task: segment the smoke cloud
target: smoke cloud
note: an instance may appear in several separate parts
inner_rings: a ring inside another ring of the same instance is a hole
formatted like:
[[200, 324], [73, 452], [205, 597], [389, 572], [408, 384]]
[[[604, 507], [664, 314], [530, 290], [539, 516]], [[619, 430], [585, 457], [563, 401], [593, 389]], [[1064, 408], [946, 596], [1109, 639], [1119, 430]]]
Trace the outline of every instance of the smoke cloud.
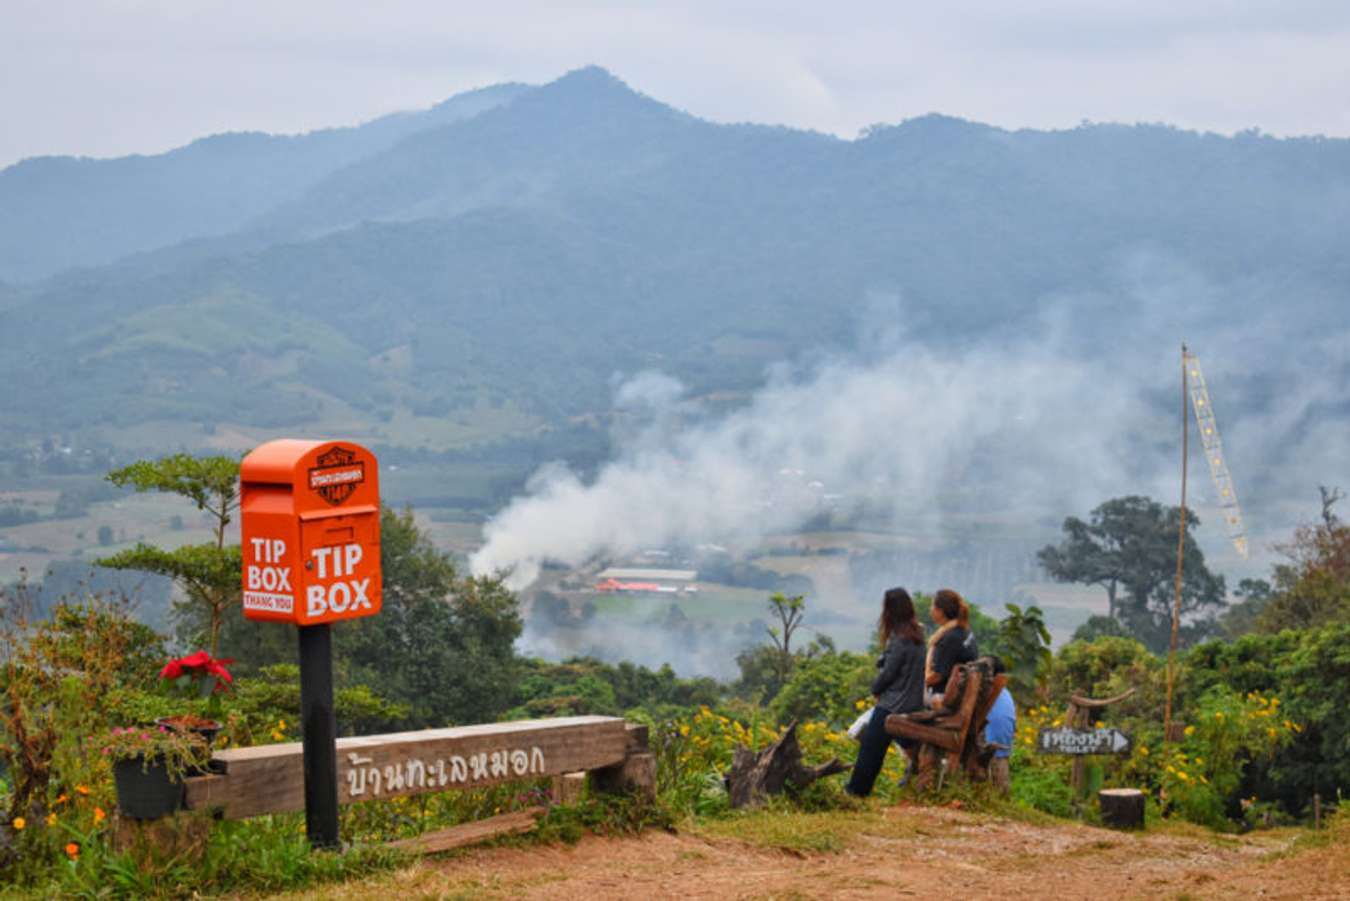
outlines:
[[470, 559], [474, 573], [505, 571], [515, 589], [532, 584], [545, 560], [576, 567], [598, 557], [619, 557], [653, 547], [710, 543], [745, 548], [771, 533], [797, 528], [831, 503], [841, 510], [882, 509], [908, 530], [939, 527], [948, 515], [964, 511], [1034, 523], [1039, 517], [1084, 511], [1114, 493], [1151, 491], [1161, 455], [1175, 447], [1175, 428], [1146, 398], [1169, 370], [1158, 367], [1159, 379], [1142, 385], [1109, 363], [1074, 358], [1056, 348], [1055, 329], [1048, 325], [1036, 339], [1002, 346], [972, 346], [956, 352], [894, 340], [865, 360], [827, 359], [804, 369], [777, 368], [744, 408], [709, 419], [670, 376], [645, 372], [617, 386], [616, 401], [629, 413], [621, 452], [588, 482], [560, 464], [543, 468], [531, 479], [524, 493], [486, 525], [484, 546]]

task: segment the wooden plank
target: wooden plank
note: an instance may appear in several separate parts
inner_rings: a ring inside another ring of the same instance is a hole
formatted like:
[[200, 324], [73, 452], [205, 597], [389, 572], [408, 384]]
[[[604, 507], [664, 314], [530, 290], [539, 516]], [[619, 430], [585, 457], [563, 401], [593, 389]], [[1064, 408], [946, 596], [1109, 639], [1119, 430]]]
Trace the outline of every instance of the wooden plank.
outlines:
[[647, 724], [627, 722], [625, 726], [627, 741], [627, 754], [635, 754], [646, 753], [649, 749], [649, 728]]
[[547, 808], [541, 806], [504, 814], [389, 843], [389, 847], [419, 853], [434, 853], [462, 847], [505, 835], [527, 832], [535, 828], [538, 819], [546, 813]]
[[[522, 721], [338, 739], [339, 803], [457, 789], [479, 788], [515, 779], [539, 778], [611, 766], [624, 761], [629, 738], [622, 718], [591, 716]], [[235, 819], [304, 809], [302, 746], [299, 742], [222, 751], [212, 756], [224, 774], [189, 781], [188, 808], [216, 807], [226, 818]]]

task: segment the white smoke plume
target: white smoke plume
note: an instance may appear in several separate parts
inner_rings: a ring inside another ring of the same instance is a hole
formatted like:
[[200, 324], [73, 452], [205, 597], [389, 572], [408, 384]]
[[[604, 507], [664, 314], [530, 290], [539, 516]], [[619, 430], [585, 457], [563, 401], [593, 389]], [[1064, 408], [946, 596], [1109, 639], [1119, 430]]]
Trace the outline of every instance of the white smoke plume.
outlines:
[[867, 361], [827, 360], [799, 373], [780, 368], [744, 407], [718, 418], [699, 418], [698, 408], [668, 376], [646, 372], [617, 387], [618, 405], [646, 412], [644, 423], [624, 441], [624, 449], [589, 482], [559, 464], [544, 468], [531, 479], [525, 491], [486, 525], [484, 546], [470, 560], [474, 573], [509, 572], [508, 584], [520, 589], [534, 582], [545, 560], [576, 566], [598, 557], [618, 557], [652, 547], [709, 543], [749, 547], [769, 532], [793, 529], [819, 511], [821, 492], [892, 511], [897, 522], [938, 524], [949, 510], [974, 511], [1028, 524], [1048, 516], [1080, 515], [1114, 493], [1152, 493], [1163, 498], [1170, 489], [1159, 462], [1173, 456], [1175, 428], [1146, 397], [1167, 383], [1166, 348], [1159, 348], [1158, 359], [1126, 365], [1097, 357], [1084, 360], [1059, 351], [1050, 326], [1038, 341], [952, 350], [893, 343]]

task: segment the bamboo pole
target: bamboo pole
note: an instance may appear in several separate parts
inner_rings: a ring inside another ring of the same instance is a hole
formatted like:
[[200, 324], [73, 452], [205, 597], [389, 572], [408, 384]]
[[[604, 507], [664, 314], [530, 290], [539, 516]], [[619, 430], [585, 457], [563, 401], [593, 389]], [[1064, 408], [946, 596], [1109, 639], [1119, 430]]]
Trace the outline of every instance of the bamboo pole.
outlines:
[[1167, 686], [1164, 723], [1164, 743], [1170, 742], [1173, 700], [1176, 672], [1176, 656], [1178, 641], [1179, 621], [1181, 612], [1187, 508], [1186, 507], [1189, 423], [1189, 398], [1186, 365], [1187, 348], [1183, 342], [1181, 358], [1182, 419], [1181, 499], [1177, 546], [1177, 558], [1167, 671]]

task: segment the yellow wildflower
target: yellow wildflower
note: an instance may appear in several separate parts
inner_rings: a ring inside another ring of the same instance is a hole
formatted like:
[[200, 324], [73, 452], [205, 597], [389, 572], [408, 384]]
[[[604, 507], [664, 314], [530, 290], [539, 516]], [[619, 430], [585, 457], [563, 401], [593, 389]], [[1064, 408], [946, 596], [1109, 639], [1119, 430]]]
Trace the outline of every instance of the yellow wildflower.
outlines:
[[690, 732], [690, 727], [686, 724], [682, 724], [679, 728], [679, 734], [684, 737], [688, 736]]
[[1197, 756], [1194, 760], [1195, 764], [1199, 765], [1203, 765], [1203, 757]]
[[1274, 738], [1277, 736], [1277, 730], [1273, 727], [1268, 727], [1268, 733], [1269, 737]]
[[1195, 726], [1187, 725], [1183, 731], [1185, 736], [1189, 737], [1194, 734], [1195, 730]]
[[855, 709], [860, 711], [865, 709], [868, 705], [868, 703], [865, 699], [855, 702]]
[[54, 813], [49, 813], [46, 819], [47, 826], [52, 826], [56, 825], [57, 819], [57, 815], [53, 812]]
[[1220, 720], [1224, 720], [1224, 713], [1221, 711], [1215, 711], [1215, 719]]
[[286, 730], [287, 726], [286, 722], [283, 717], [278, 723], [278, 728], [282, 730]]
[[1139, 753], [1143, 756], [1149, 756], [1149, 749], [1145, 746], [1141, 746], [1139, 749]]
[[22, 831], [26, 825], [26, 820], [22, 817], [15, 817], [11, 822], [12, 828], [16, 831]]
[[1104, 728], [1104, 723], [1099, 720], [1094, 723], [1094, 728], [1100, 729]]

